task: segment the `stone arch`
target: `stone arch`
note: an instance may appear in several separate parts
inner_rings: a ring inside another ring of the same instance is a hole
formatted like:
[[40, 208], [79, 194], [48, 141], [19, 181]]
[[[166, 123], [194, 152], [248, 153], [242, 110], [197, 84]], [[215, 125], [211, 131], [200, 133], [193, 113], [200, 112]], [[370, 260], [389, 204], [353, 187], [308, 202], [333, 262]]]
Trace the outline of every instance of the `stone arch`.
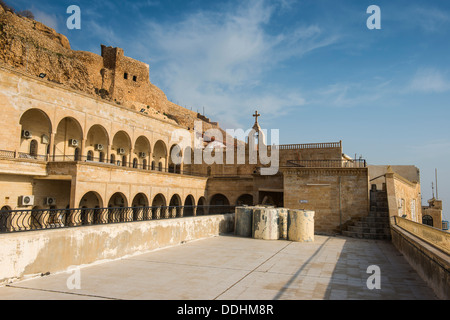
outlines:
[[170, 200], [169, 205], [169, 211], [170, 209], [169, 215], [172, 217], [178, 217], [182, 215], [182, 209], [181, 211], [182, 202], [181, 197], [177, 194], [173, 194]]
[[[82, 196], [79, 203], [79, 208], [83, 209], [81, 210], [78, 217], [73, 217], [75, 223], [84, 225], [105, 223], [106, 219], [99, 208], [103, 208], [103, 201], [101, 195], [95, 191], [89, 191]], [[68, 218], [71, 219], [70, 217], [66, 217], [66, 222]]]
[[4, 232], [7, 231], [10, 226], [11, 222], [11, 213], [7, 212], [13, 209], [6, 205], [0, 208], [0, 232]]
[[136, 140], [134, 146], [134, 152], [135, 156], [138, 160], [138, 168], [145, 169], [143, 170], [147, 170], [149, 169], [147, 165], [150, 159], [151, 149], [150, 143], [146, 136], [139, 136]]
[[39, 109], [33, 108], [29, 109], [22, 114], [20, 118], [19, 123], [21, 127], [21, 135], [19, 152], [26, 154], [29, 154], [30, 149], [30, 145], [33, 140], [37, 142], [36, 149], [36, 155], [45, 155], [49, 154], [49, 148], [50, 140], [52, 133], [52, 123], [50, 119], [46, 113]]
[[212, 214], [221, 213], [225, 213], [229, 211], [229, 207], [230, 203], [228, 199], [225, 195], [218, 193], [214, 195], [213, 195], [210, 200], [210, 204], [209, 213]]
[[87, 156], [88, 152], [91, 151], [93, 155], [94, 160], [96, 159], [100, 159], [100, 152], [106, 152], [108, 147], [110, 139], [107, 130], [103, 126], [98, 124], [94, 124], [88, 129], [86, 137], [85, 150], [83, 156]]
[[166, 200], [163, 194], [160, 193], [154, 196], [152, 203], [152, 218], [155, 219], [165, 218], [166, 211]]
[[166, 145], [162, 140], [158, 140], [155, 144], [153, 148], [153, 153], [152, 160], [155, 161], [156, 167], [157, 167], [159, 171], [163, 171], [163, 168], [165, 168], [167, 164], [166, 162], [167, 154], [167, 149]]
[[195, 206], [195, 200], [194, 198], [190, 193], [186, 198], [184, 202], [183, 215], [184, 216], [192, 216], [196, 215]]
[[114, 222], [118, 222], [131, 221], [132, 217], [131, 216], [131, 211], [127, 210], [128, 202], [126, 196], [120, 192], [115, 192], [110, 198], [108, 202], [108, 222], [112, 223]]
[[131, 140], [129, 135], [125, 131], [121, 130], [116, 132], [113, 138], [111, 148], [111, 154], [116, 154], [116, 159], [120, 159], [120, 166], [129, 166], [129, 162], [132, 161], [130, 158], [132, 146]]
[[236, 201], [236, 205], [241, 206], [241, 205], [245, 205], [252, 206], [253, 204], [253, 195], [249, 194], [243, 194], [239, 196]]
[[197, 215], [204, 215], [208, 213], [207, 207], [207, 203], [205, 197], [204, 198], [203, 196], [199, 198], [197, 204]]
[[[134, 196], [132, 203], [133, 211], [133, 219], [134, 221], [141, 220], [145, 220], [149, 219], [149, 201], [147, 196], [143, 193], [139, 193]], [[150, 217], [151, 219], [151, 214]]]
[[83, 132], [82, 128], [80, 124], [75, 118], [71, 117], [64, 117], [58, 124], [56, 131], [54, 145], [53, 156], [55, 160], [60, 161], [71, 161], [76, 160], [75, 154], [77, 148], [81, 147], [83, 136]]
[[88, 208], [102, 208], [103, 206], [103, 201], [101, 195], [95, 191], [89, 191], [82, 196], [79, 203], [79, 208], [85, 207]]
[[120, 207], [120, 208], [129, 206], [128, 205], [128, 202], [126, 197], [123, 193], [119, 192], [115, 192], [110, 198], [108, 202], [108, 207]]
[[[182, 163], [183, 159], [183, 155], [181, 147], [177, 144], [175, 144], [171, 146], [168, 159], [169, 159], [168, 170], [168, 172], [175, 173], [181, 173], [181, 165], [180, 160]], [[180, 159], [174, 159], [172, 156], [174, 154]]]

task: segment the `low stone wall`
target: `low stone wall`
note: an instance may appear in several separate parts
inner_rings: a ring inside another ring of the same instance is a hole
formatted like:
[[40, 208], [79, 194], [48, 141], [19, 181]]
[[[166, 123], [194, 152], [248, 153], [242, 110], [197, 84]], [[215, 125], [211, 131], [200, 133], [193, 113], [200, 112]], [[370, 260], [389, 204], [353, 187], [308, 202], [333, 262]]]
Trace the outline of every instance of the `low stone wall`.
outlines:
[[[430, 244], [437, 238], [435, 237], [428, 238], [429, 242], [419, 237], [426, 235], [434, 234], [442, 231], [423, 225], [415, 224], [414, 229], [411, 225], [415, 223], [396, 217], [397, 223], [394, 221], [391, 226], [392, 241], [394, 245], [404, 256], [409, 263], [427, 283], [433, 289], [435, 293], [440, 299], [450, 300], [450, 255], [444, 251], [447, 244], [449, 234], [446, 241], [441, 239], [435, 243], [442, 247], [442, 250]], [[418, 229], [428, 229], [419, 231]], [[417, 231], [419, 234], [412, 233]]]
[[118, 259], [123, 257], [142, 253], [156, 249], [180, 244], [184, 242], [218, 235], [222, 233], [234, 232], [234, 213], [220, 215], [213, 215], [179, 218], [89, 226], [59, 229], [0, 234], [0, 285], [17, 280], [49, 273], [62, 272], [74, 267]]

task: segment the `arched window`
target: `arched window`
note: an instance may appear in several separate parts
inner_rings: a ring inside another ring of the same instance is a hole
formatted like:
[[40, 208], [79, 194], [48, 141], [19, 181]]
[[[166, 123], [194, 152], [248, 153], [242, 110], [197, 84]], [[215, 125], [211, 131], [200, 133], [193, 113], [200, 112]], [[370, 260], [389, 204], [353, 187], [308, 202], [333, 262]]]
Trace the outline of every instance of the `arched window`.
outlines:
[[162, 171], [162, 162], [159, 162], [158, 166], [158, 170], [161, 171]]
[[112, 154], [110, 156], [110, 162], [111, 164], [115, 164], [115, 156], [116, 155]]
[[126, 155], [123, 155], [122, 160], [122, 166], [125, 166], [123, 167], [127, 166], [127, 159]]
[[30, 143], [30, 150], [29, 154], [32, 156], [37, 156], [38, 154], [38, 142], [36, 140], [32, 140]]
[[104, 162], [105, 156], [104, 152], [100, 152], [99, 155], [99, 162]]
[[93, 161], [93, 151], [89, 150], [87, 154], [87, 161]]
[[133, 161], [133, 168], [138, 168], [138, 162], [137, 158], [134, 158]]
[[433, 219], [430, 215], [426, 215], [424, 216], [423, 216], [422, 220], [422, 224], [424, 224], [429, 226], [433, 226]]
[[151, 170], [155, 170], [155, 161], [152, 161], [151, 166]]

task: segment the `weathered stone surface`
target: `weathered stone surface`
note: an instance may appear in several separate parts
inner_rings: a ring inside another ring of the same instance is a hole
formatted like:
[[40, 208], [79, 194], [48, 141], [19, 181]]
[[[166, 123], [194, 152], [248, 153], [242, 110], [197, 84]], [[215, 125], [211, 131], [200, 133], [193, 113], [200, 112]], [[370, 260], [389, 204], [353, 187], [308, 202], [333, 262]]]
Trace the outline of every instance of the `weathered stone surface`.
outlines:
[[278, 240], [279, 238], [278, 212], [275, 208], [270, 208], [256, 207], [253, 211], [252, 234], [253, 238], [257, 239], [272, 240]]
[[252, 229], [253, 211], [254, 207], [236, 207], [235, 212], [235, 235], [245, 237], [251, 237], [252, 235]]
[[314, 211], [304, 210], [289, 210], [288, 217], [288, 240], [300, 242], [314, 242]]

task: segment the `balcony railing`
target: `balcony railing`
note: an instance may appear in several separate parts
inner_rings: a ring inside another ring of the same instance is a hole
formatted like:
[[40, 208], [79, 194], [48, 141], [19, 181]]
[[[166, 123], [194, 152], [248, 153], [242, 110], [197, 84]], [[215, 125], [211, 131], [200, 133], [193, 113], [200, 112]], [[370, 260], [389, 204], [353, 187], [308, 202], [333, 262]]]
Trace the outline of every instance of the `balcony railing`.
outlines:
[[92, 208], [60, 209], [11, 210], [0, 211], [0, 233], [6, 233], [50, 229], [76, 227], [90, 225], [96, 225], [165, 219], [194, 216], [233, 213], [236, 206], [224, 205], [200, 205], [198, 206], [158, 206], [124, 207]]
[[53, 162], [78, 162], [76, 161], [107, 165], [118, 167], [138, 169], [157, 172], [174, 173], [193, 176], [205, 177], [208, 175], [197, 172], [193, 172], [190, 170], [181, 170], [179, 166], [174, 166], [164, 167], [157, 165], [139, 163], [138, 161], [127, 161], [123, 162], [121, 159], [112, 161], [110, 159], [87, 156], [65, 155], [34, 155], [27, 153], [4, 150], [0, 150], [0, 158], [5, 158], [12, 159], [16, 158], [21, 159], [35, 160]]
[[366, 160], [362, 159], [356, 159], [352, 160], [289, 160], [285, 163], [287, 167], [297, 167], [312, 168], [316, 167], [323, 168], [363, 168], [367, 167]]

